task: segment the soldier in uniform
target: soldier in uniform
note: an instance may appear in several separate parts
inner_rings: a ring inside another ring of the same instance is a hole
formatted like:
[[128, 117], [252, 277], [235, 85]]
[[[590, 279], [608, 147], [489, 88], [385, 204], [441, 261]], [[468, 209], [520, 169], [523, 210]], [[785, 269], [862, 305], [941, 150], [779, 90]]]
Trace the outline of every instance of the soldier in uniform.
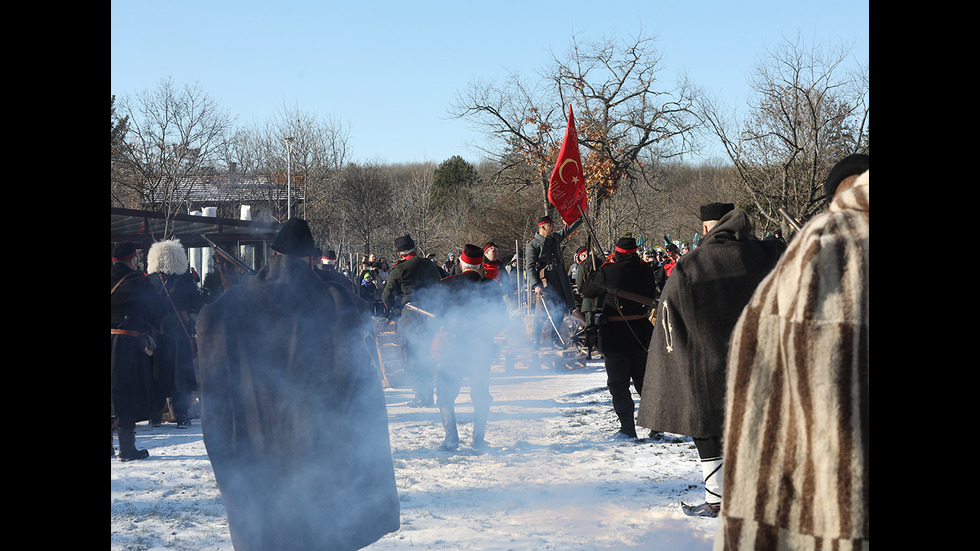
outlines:
[[167, 313], [161, 324], [161, 329], [157, 336], [158, 349], [154, 356], [155, 364], [155, 392], [154, 415], [158, 415], [165, 406], [169, 397], [177, 428], [190, 428], [188, 410], [191, 404], [191, 394], [197, 387], [194, 365], [196, 343], [194, 339], [196, 332], [194, 319], [205, 302], [188, 269], [189, 265], [186, 253], [179, 240], [172, 239], [154, 243], [148, 252], [147, 265], [150, 281], [157, 294], [168, 306]]
[[[543, 216], [537, 220], [538, 231], [525, 246], [525, 270], [528, 283], [537, 300], [544, 300], [555, 325], [559, 328], [565, 315], [574, 311], [576, 306], [572, 289], [563, 265], [560, 243], [581, 225], [583, 218], [578, 219], [561, 230], [556, 231], [551, 216]], [[540, 345], [541, 323], [549, 323], [541, 316], [535, 316], [532, 326], [532, 340]], [[556, 332], [552, 329], [552, 340], [557, 344], [559, 340]]]
[[327, 250], [325, 254], [321, 255], [321, 262], [317, 265], [316, 272], [323, 281], [331, 281], [339, 283], [349, 290], [353, 291], [353, 283], [336, 269], [337, 256], [334, 250]]
[[701, 461], [705, 492], [705, 503], [695, 506], [683, 505], [684, 513], [697, 516], [717, 516], [722, 500], [722, 438], [727, 354], [731, 335], [740, 314], [760, 282], [774, 267], [786, 246], [777, 241], [756, 239], [748, 215], [730, 203], [711, 203], [700, 208], [704, 238], [697, 249], [679, 259], [670, 273], [659, 301], [655, 327], [650, 343], [637, 424], [651, 429], [685, 435], [693, 439]]
[[603, 306], [598, 329], [600, 350], [604, 356], [608, 387], [612, 396], [613, 406], [620, 423], [620, 428], [615, 436], [619, 438], [636, 439], [634, 412], [635, 406], [630, 389], [631, 381], [638, 394], [642, 392], [648, 345], [653, 328], [649, 320], [649, 306], [636, 301], [618, 297], [607, 291], [616, 290], [624, 291], [647, 298], [652, 302], [657, 293], [653, 270], [638, 257], [636, 239], [624, 236], [617, 241], [612, 261], [604, 264], [590, 275], [584, 284], [582, 291], [585, 297], [599, 301]]
[[416, 313], [404, 312], [404, 306], [410, 303], [424, 310], [431, 311], [434, 306], [433, 302], [435, 297], [425, 289], [434, 289], [442, 278], [439, 267], [424, 258], [417, 256], [415, 241], [407, 234], [395, 240], [395, 247], [399, 260], [394, 264], [381, 298], [391, 318], [399, 321], [398, 331], [401, 335], [407, 364], [407, 368], [413, 379], [413, 388], [415, 392], [415, 400], [412, 405], [419, 407], [427, 407], [433, 405], [433, 392], [435, 381], [435, 365], [429, 354], [429, 347], [433, 336], [426, 331], [432, 330], [426, 326], [427, 321]]
[[483, 276], [483, 251], [475, 245], [467, 244], [459, 257], [460, 274], [443, 279], [441, 286], [447, 289], [441, 313], [443, 324], [442, 346], [436, 384], [436, 395], [446, 435], [441, 450], [452, 451], [458, 448], [459, 440], [455, 411], [455, 401], [459, 394], [463, 379], [469, 379], [470, 394], [474, 409], [473, 445], [477, 450], [486, 446], [485, 435], [491, 400], [489, 382], [495, 327], [488, 327], [488, 323], [507, 319], [498, 282]]
[[148, 458], [149, 452], [144, 449], [137, 449], [135, 443], [135, 423], [151, 417], [152, 379], [151, 365], [152, 339], [149, 335], [150, 326], [158, 325], [166, 312], [166, 304], [155, 294], [148, 278], [141, 272], [137, 271], [137, 250], [134, 243], [118, 243], [112, 250], [110, 311], [111, 319], [111, 378], [111, 454], [116, 455], [112, 445], [112, 430], [117, 431], [119, 442], [119, 460], [124, 461]]

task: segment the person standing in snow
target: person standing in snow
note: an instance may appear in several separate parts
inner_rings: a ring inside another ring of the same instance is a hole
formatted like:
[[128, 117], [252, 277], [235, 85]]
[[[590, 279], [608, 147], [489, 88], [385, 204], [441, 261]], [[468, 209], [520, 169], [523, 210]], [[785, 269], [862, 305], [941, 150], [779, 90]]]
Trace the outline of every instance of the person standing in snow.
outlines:
[[137, 249], [133, 243], [126, 242], [115, 245], [112, 251], [110, 307], [111, 327], [110, 379], [111, 383], [111, 454], [116, 455], [112, 445], [112, 431], [118, 432], [119, 446], [119, 460], [124, 461], [148, 458], [148, 450], [136, 448], [135, 435], [135, 423], [150, 418], [152, 414], [151, 399], [152, 386], [151, 371], [152, 338], [149, 334], [151, 325], [157, 325], [166, 313], [166, 306], [161, 298], [155, 294], [148, 278], [141, 272], [137, 271]]
[[188, 414], [192, 393], [197, 387], [194, 363], [196, 352], [196, 331], [194, 318], [205, 302], [188, 269], [189, 265], [186, 253], [179, 240], [171, 239], [155, 243], [150, 247], [147, 257], [148, 277], [158, 297], [168, 305], [167, 315], [163, 319], [156, 335], [158, 348], [154, 356], [154, 415], [159, 415], [169, 397], [177, 428], [187, 428], [191, 425]]
[[442, 278], [439, 267], [424, 258], [417, 256], [416, 244], [409, 234], [396, 239], [394, 245], [399, 259], [394, 265], [382, 294], [381, 299], [390, 316], [398, 322], [398, 331], [401, 336], [407, 370], [411, 376], [415, 399], [412, 405], [418, 407], [430, 407], [433, 403], [433, 391], [435, 383], [435, 364], [429, 354], [432, 335], [427, 333], [433, 329], [428, 326], [428, 319], [414, 312], [404, 312], [404, 306], [410, 303], [424, 310], [433, 310], [431, 290], [436, 288]]
[[635, 405], [630, 388], [631, 381], [638, 394], [642, 392], [648, 345], [653, 328], [649, 320], [650, 307], [635, 301], [619, 298], [608, 291], [613, 290], [624, 291], [648, 298], [652, 304], [656, 294], [656, 286], [653, 270], [638, 257], [636, 239], [624, 236], [617, 241], [613, 260], [604, 264], [591, 274], [583, 284], [582, 295], [603, 305], [602, 317], [604, 321], [598, 328], [600, 350], [604, 357], [607, 376], [607, 385], [611, 394], [614, 408], [620, 423], [620, 429], [616, 434], [617, 438], [636, 439], [635, 422]]
[[449, 290], [442, 303], [444, 307], [441, 316], [444, 322], [436, 384], [436, 395], [446, 437], [439, 449], [454, 451], [460, 446], [455, 411], [455, 401], [459, 394], [463, 379], [469, 379], [470, 394], [474, 410], [473, 445], [477, 450], [486, 447], [485, 434], [492, 398], [489, 390], [494, 330], [487, 326], [487, 322], [506, 318], [499, 283], [483, 275], [483, 251], [475, 245], [467, 244], [459, 257], [460, 274], [443, 279], [441, 285]]
[[686, 514], [699, 516], [717, 516], [723, 496], [721, 440], [724, 416], [725, 371], [729, 340], [738, 317], [761, 280], [772, 270], [786, 246], [777, 241], [762, 241], [754, 238], [752, 225], [747, 215], [730, 203], [713, 203], [700, 207], [704, 238], [698, 249], [678, 259], [663, 289], [648, 353], [637, 423], [655, 431], [665, 431], [692, 437], [700, 456], [705, 488], [705, 503], [698, 506], [681, 505]]
[[869, 549], [870, 303], [870, 183], [869, 156], [857, 154], [839, 161], [825, 181], [825, 195], [831, 200], [829, 211], [811, 219], [794, 239], [769, 277], [760, 284], [734, 329], [729, 353], [725, 415], [725, 495], [714, 549]]
[[[525, 270], [528, 284], [534, 294], [534, 300], [544, 300], [555, 327], [560, 327], [566, 314], [572, 313], [576, 307], [574, 296], [562, 259], [560, 243], [583, 223], [584, 217], [579, 218], [561, 230], [555, 230], [554, 222], [550, 216], [545, 215], [537, 220], [538, 231], [525, 246]], [[542, 324], [552, 325], [546, 319], [546, 314], [543, 312], [532, 319], [532, 342], [540, 344]], [[552, 327], [552, 342], [560, 346], [560, 338]]]
[[319, 254], [306, 221], [294, 217], [285, 223], [272, 245], [274, 253], [267, 265], [224, 292], [220, 298], [202, 309], [198, 319], [199, 365], [203, 438], [228, 515], [229, 528], [235, 549], [308, 551], [314, 549], [348, 550], [361, 548], [400, 528], [399, 506], [390, 447], [386, 406], [379, 376], [363, 343], [371, 325], [368, 307], [341, 284], [321, 281], [312, 268]]

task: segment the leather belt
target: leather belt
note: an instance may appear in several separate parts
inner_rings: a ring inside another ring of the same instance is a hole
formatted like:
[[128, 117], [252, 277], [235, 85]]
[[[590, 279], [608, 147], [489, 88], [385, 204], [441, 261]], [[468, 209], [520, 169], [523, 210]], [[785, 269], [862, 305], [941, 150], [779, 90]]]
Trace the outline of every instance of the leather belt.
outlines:
[[119, 329], [114, 329], [110, 328], [110, 334], [115, 335], [126, 335], [135, 337], [139, 337], [141, 335], [139, 332], [135, 331]]

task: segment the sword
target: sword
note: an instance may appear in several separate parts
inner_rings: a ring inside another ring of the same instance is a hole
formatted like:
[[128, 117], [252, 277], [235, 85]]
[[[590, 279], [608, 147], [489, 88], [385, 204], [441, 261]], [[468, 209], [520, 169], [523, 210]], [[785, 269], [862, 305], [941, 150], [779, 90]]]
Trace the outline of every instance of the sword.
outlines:
[[547, 307], [545, 299], [542, 295], [537, 295], [542, 304], [550, 322], [563, 346], [565, 346], [565, 343], [561, 336], [560, 332], [557, 327]]

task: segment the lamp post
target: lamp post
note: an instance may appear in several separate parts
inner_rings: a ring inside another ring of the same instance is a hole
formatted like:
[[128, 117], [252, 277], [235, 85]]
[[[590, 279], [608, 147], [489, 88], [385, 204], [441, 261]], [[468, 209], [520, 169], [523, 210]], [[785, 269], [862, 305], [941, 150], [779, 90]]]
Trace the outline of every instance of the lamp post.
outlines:
[[283, 139], [287, 145], [287, 220], [291, 218], [291, 148], [294, 138], [292, 137], [287, 137]]

